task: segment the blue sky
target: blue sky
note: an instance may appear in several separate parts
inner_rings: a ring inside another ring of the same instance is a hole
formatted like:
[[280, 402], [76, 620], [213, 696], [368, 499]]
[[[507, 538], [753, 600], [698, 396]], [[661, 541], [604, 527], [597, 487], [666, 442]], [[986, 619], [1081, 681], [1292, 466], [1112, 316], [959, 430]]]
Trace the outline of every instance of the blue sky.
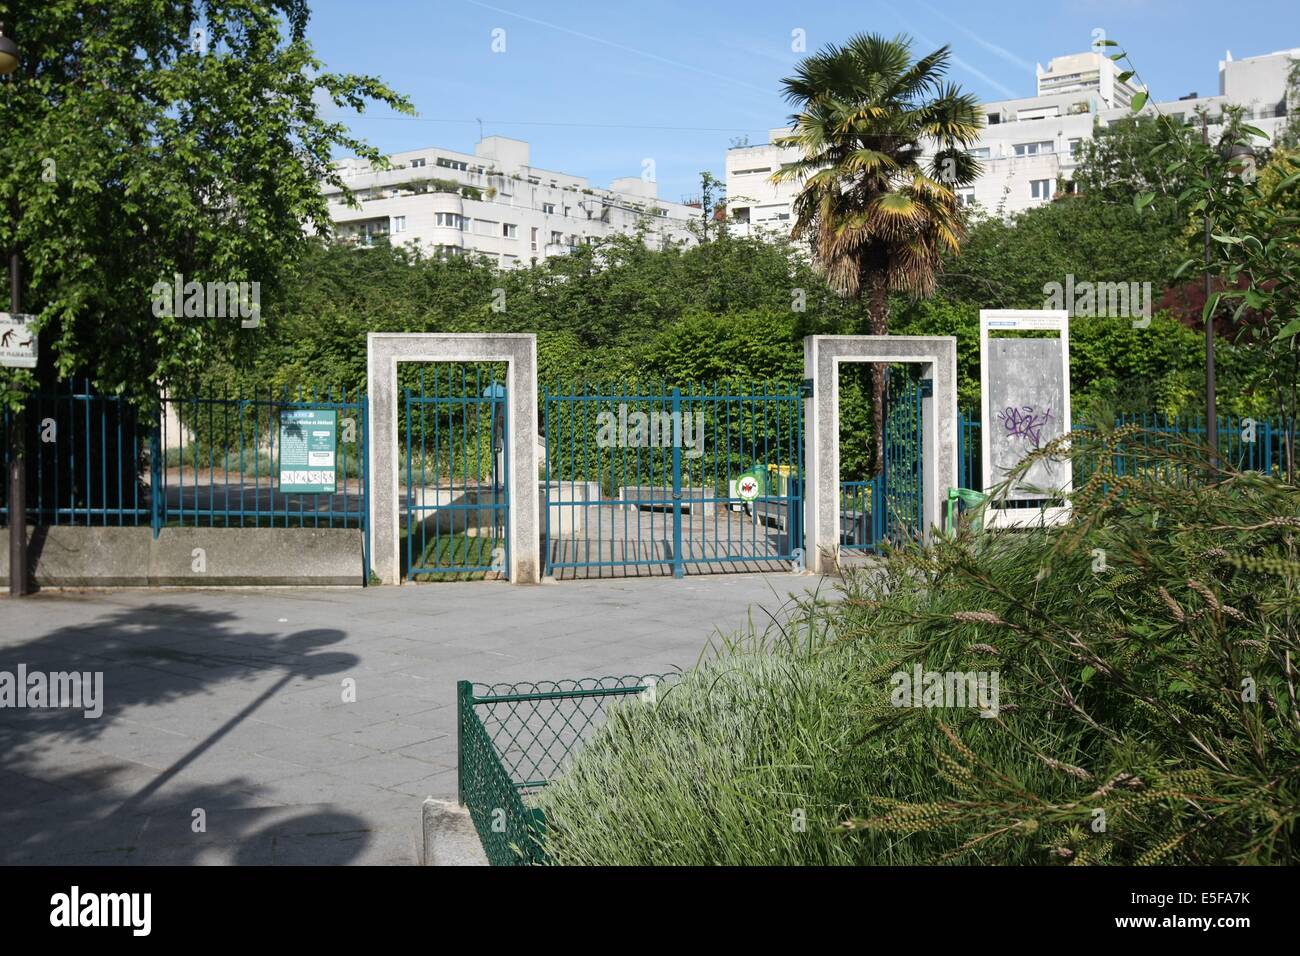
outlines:
[[[946, 0], [710, 3], [681, 0], [578, 2], [516, 0], [315, 0], [309, 38], [330, 71], [376, 74], [413, 100], [421, 119], [396, 118], [383, 111], [350, 120], [356, 132], [387, 153], [435, 145], [471, 152], [480, 130], [531, 141], [533, 165], [585, 176], [600, 187], [619, 176], [641, 175], [643, 160], [653, 158], [660, 197], [675, 201], [698, 194], [701, 169], [722, 176], [725, 151], [736, 136], [759, 143], [790, 114], [778, 86], [800, 56], [792, 50], [792, 30], [803, 29], [809, 52], [858, 32], [910, 33], [919, 52], [949, 42], [955, 57], [951, 78], [986, 100], [1034, 94], [1034, 63], [1088, 48], [1097, 27], [1127, 48], [1157, 99], [1218, 91], [1217, 63], [1228, 49], [1238, 58], [1300, 46], [1300, 4], [1293, 0], [1210, 2], [1199, 0], [1093, 0], [981, 3]], [[493, 53], [493, 30], [504, 30], [505, 51]]]

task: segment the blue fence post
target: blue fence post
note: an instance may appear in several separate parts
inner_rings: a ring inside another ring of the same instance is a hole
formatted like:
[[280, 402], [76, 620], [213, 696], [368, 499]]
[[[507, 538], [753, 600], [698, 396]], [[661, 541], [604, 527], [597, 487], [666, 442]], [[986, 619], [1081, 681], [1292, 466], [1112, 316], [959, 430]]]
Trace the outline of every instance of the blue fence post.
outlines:
[[1264, 474], [1270, 476], [1272, 475], [1273, 445], [1273, 424], [1272, 419], [1266, 419], [1263, 424], [1264, 428], [1263, 443], [1263, 455], [1262, 470]]
[[959, 412], [957, 429], [959, 474], [959, 487], [970, 488], [969, 482], [969, 470], [966, 457], [966, 430], [967, 418], [964, 412]]
[[150, 460], [150, 496], [151, 526], [153, 538], [157, 539], [163, 526], [165, 497], [166, 493], [164, 482], [165, 471], [164, 466], [165, 451], [163, 443], [163, 416], [165, 412], [165, 404], [160, 394], [150, 438], [151, 449]]
[[674, 387], [671, 394], [672, 420], [675, 424], [672, 451], [673, 544], [673, 577], [678, 578], [684, 577], [684, 565], [682, 549], [682, 478], [680, 433], [681, 425], [681, 397], [680, 388]]

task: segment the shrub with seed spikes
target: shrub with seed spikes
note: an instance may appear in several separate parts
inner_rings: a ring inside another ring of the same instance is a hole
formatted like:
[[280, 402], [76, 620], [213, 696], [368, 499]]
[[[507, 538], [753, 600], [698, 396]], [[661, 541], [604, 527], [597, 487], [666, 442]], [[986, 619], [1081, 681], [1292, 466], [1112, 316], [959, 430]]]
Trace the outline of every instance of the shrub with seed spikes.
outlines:
[[[882, 570], [846, 577], [835, 600], [823, 595], [792, 607], [765, 631], [752, 631], [728, 642], [651, 708], [628, 704], [582, 750], [569, 773], [543, 791], [549, 853], [557, 863], [785, 863], [1126, 865], [1296, 864], [1300, 851], [1300, 490], [1267, 476], [1219, 468], [1211, 482], [1205, 458], [1131, 428], [1070, 436], [1073, 454], [1104, 462], [1124, 457], [1123, 477], [1104, 465], [1078, 486], [1070, 522], [1061, 527], [978, 534], [966, 529], [923, 550], [894, 552]], [[1000, 700], [996, 717], [971, 709], [895, 706], [890, 677], [910, 676], [918, 664], [924, 673], [997, 669]], [[789, 828], [790, 807], [806, 808], [806, 830]], [[1092, 553], [1106, 553], [1106, 570], [1093, 570]]]

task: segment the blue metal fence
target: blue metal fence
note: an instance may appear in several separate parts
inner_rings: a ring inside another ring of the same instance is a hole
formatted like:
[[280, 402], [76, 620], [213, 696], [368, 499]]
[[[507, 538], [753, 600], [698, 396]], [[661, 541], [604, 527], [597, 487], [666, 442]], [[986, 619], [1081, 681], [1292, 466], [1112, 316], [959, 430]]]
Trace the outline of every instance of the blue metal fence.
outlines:
[[[25, 410], [25, 443], [28, 468], [27, 517], [30, 523], [44, 525], [129, 526], [150, 523], [151, 501], [148, 485], [141, 482], [140, 463], [147, 458], [151, 429], [136, 407], [121, 397], [98, 395], [84, 381], [54, 393], [38, 393], [30, 395]], [[15, 420], [7, 410], [3, 417], [3, 447], [4, 475], [8, 475], [11, 454], [9, 434]], [[0, 483], [0, 513], [8, 523], [7, 480]]]
[[408, 578], [419, 580], [450, 580], [508, 576], [510, 548], [507, 532], [510, 503], [507, 479], [510, 468], [506, 390], [498, 381], [496, 367], [456, 365], [420, 367], [414, 387], [405, 389], [405, 414], [399, 425], [405, 455], [406, 513], [406, 562]]
[[698, 572], [787, 568], [802, 557], [803, 465], [802, 396], [798, 384], [723, 384], [670, 387], [662, 383], [654, 387], [569, 386], [544, 389], [542, 399], [546, 457], [544, 480], [546, 574], [567, 577], [640, 574], [682, 575]]
[[[773, 569], [801, 559], [803, 508], [803, 397], [797, 385], [720, 385], [705, 386], [543, 388], [541, 397], [545, 454], [542, 497], [545, 571], [563, 576]], [[185, 527], [352, 527], [363, 529], [369, 566], [366, 396], [344, 388], [160, 397], [146, 408], [81, 383], [30, 397], [25, 413], [29, 523], [45, 525]], [[430, 578], [505, 576], [509, 567], [507, 402], [496, 368], [457, 366], [411, 370], [398, 442], [404, 453], [407, 573]], [[917, 536], [928, 517], [922, 513], [921, 403], [925, 383], [893, 378], [883, 474], [841, 484], [841, 546], [852, 551]], [[340, 418], [338, 491], [332, 495], [283, 494], [276, 480], [280, 411], [300, 408], [335, 409]], [[1221, 416], [1218, 429], [1220, 454], [1231, 467], [1278, 474], [1286, 465], [1281, 420]], [[1150, 415], [1120, 416], [1115, 425], [1138, 424], [1145, 449], [1204, 439], [1204, 419]], [[962, 412], [957, 426], [960, 487], [982, 490], [979, 417]], [[1118, 475], [1143, 467], [1141, 448], [1129, 448], [1111, 462]], [[1075, 458], [1075, 483], [1085, 481], [1097, 463]], [[8, 468], [10, 415], [3, 415], [3, 462]], [[0, 481], [0, 519], [7, 521], [7, 483]], [[761, 477], [756, 495], [742, 494], [740, 482]]]
[[[367, 527], [366, 396], [346, 389], [270, 390], [253, 395], [224, 393], [183, 397], [165, 394], [142, 406], [119, 396], [100, 394], [85, 380], [60, 390], [30, 395], [25, 409], [26, 453], [28, 473], [27, 520], [33, 525], [150, 526], [156, 536], [164, 527], [267, 527], [360, 528], [365, 532], [366, 562], [369, 558], [369, 532]], [[274, 469], [279, 457], [279, 414], [283, 409], [336, 409], [340, 420], [337, 491], [330, 496], [280, 493]], [[4, 414], [3, 456], [6, 472], [9, 464], [11, 415]], [[8, 522], [7, 482], [0, 484], [0, 515]]]
[[925, 526], [923, 503], [922, 400], [932, 386], [928, 380], [914, 381], [904, 375], [891, 375], [885, 426], [885, 453], [881, 471], [873, 479], [841, 482], [840, 507], [840, 546], [846, 551], [878, 551], [886, 542], [896, 545], [919, 538]]
[[[1218, 451], [1224, 464], [1237, 470], [1249, 470], [1278, 475], [1285, 470], [1284, 426], [1280, 418], [1265, 419], [1231, 416], [1218, 416]], [[1148, 413], [1119, 415], [1114, 426], [1136, 425], [1143, 430], [1138, 437], [1142, 450], [1132, 444], [1114, 455], [1112, 465], [1116, 475], [1133, 474], [1140, 467], [1150, 467], [1144, 452], [1159, 449], [1168, 450], [1175, 441], [1205, 442], [1206, 436], [1205, 416], [1179, 417]], [[978, 412], [959, 413], [959, 479], [961, 487], [984, 491], [981, 460], [981, 425]], [[1076, 457], [1073, 464], [1075, 486], [1085, 481], [1097, 468], [1098, 462]], [[1083, 422], [1074, 422], [1074, 430], [1086, 430], [1089, 426]], [[1170, 477], [1174, 465], [1166, 467], [1166, 477]]]
[[[161, 418], [156, 435], [158, 454], [150, 454], [151, 476], [159, 474], [164, 494], [156, 497], [155, 526], [364, 528], [366, 520], [366, 398], [346, 389], [281, 389], [252, 395], [236, 394], [160, 398]], [[337, 410], [339, 421], [337, 491], [333, 494], [287, 494], [279, 491], [276, 470], [280, 452], [280, 413], [287, 409]]]

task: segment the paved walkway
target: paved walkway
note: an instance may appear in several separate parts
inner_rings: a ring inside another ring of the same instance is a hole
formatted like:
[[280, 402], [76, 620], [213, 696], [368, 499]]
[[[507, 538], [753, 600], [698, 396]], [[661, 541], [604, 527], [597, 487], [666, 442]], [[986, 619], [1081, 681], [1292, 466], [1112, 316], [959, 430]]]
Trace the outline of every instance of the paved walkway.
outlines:
[[[425, 796], [453, 797], [456, 790], [455, 682], [462, 678], [488, 682], [653, 672], [692, 665], [717, 629], [732, 633], [744, 625], [752, 604], [776, 610], [789, 596], [818, 586], [815, 578], [770, 574], [699, 578], [567, 582], [530, 588], [482, 582], [345, 590], [180, 590], [44, 593], [16, 602], [0, 596], [0, 672], [102, 671], [104, 712], [97, 720], [68, 709], [0, 709], [0, 864], [413, 863], [418, 859], [419, 806]], [[355, 681], [355, 702], [344, 701], [347, 682]]]

